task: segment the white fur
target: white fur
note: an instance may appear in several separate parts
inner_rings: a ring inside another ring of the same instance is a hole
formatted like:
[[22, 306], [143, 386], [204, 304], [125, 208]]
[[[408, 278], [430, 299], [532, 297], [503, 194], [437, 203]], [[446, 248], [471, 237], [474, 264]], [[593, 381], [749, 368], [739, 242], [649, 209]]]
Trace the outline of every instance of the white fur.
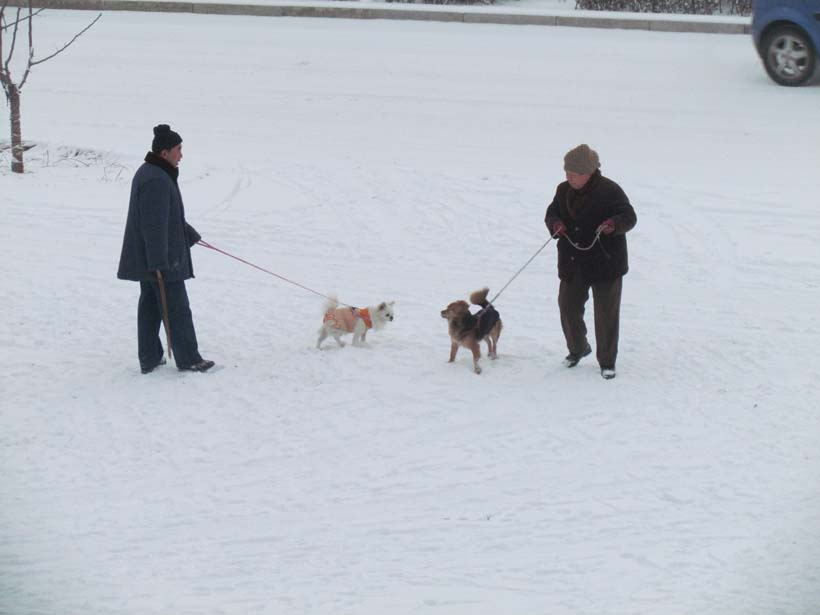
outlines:
[[[374, 306], [368, 306], [373, 329], [378, 330], [384, 327], [387, 322], [391, 322], [394, 318], [394, 312], [393, 307], [395, 302], [390, 301]], [[329, 336], [333, 337], [341, 348], [346, 344], [340, 338], [350, 332], [345, 328], [338, 327], [331, 321], [323, 322], [318, 332], [317, 349], [321, 347], [321, 343]], [[366, 340], [367, 328], [363, 318], [356, 318], [352, 333], [353, 337], [352, 342], [353, 346], [362, 346]], [[349, 310], [349, 307], [339, 307], [337, 299], [330, 299], [326, 302], [322, 313], [323, 317], [330, 310]]]

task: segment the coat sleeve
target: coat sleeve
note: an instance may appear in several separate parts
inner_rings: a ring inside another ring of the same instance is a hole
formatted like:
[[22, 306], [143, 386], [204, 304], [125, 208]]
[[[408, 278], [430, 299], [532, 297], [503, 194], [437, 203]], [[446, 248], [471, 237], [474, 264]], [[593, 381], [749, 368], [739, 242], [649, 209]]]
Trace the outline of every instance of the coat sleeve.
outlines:
[[545, 224], [551, 236], [554, 235], [553, 226], [556, 222], [561, 220], [560, 213], [560, 203], [559, 199], [560, 185], [557, 189], [553, 199], [546, 211], [545, 220]]
[[631, 230], [636, 225], [637, 219], [636, 214], [628, 198], [621, 188], [618, 186], [616, 192], [616, 196], [614, 200], [613, 209], [614, 213], [611, 217], [615, 224], [615, 229], [614, 234], [624, 234]]
[[144, 184], [139, 195], [140, 227], [145, 245], [146, 262], [148, 271], [165, 271], [169, 270], [168, 256], [169, 238], [168, 240], [171, 193], [169, 185], [160, 179], [152, 179]]
[[189, 247], [191, 247], [198, 243], [201, 239], [201, 235], [189, 224], [186, 221], [185, 228], [185, 232]]

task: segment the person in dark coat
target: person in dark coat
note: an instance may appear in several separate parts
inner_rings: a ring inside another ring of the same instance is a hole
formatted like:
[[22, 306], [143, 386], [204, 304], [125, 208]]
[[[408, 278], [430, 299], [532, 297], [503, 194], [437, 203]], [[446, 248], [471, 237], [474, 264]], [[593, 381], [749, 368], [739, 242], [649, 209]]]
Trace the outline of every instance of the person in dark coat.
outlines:
[[[596, 355], [604, 379], [614, 378], [619, 338], [619, 319], [623, 276], [628, 272], [627, 240], [625, 234], [636, 225], [636, 214], [626, 195], [619, 185], [601, 174], [598, 154], [587, 145], [582, 144], [568, 152], [563, 160], [567, 180], [558, 185], [555, 195], [546, 212], [545, 223], [552, 236], [558, 236], [558, 273], [560, 280], [558, 301], [562, 327], [569, 353], [564, 360], [565, 367], [574, 367], [584, 357], [591, 353], [584, 316], [586, 302], [592, 289], [594, 309]], [[590, 249], [582, 250], [594, 243]]]
[[172, 351], [178, 370], [203, 372], [213, 367], [214, 361], [204, 360], [200, 355], [184, 280], [194, 277], [190, 248], [202, 238], [186, 221], [182, 199], [178, 184], [179, 162], [182, 158], [182, 138], [167, 125], [162, 124], [155, 127], [152, 147], [132, 180], [128, 213], [117, 278], [139, 282], [141, 290], [138, 306], [137, 322], [138, 336], [138, 356], [142, 373], [146, 374], [165, 363], [163, 347], [159, 335], [163, 317], [161, 288], [166, 297]]

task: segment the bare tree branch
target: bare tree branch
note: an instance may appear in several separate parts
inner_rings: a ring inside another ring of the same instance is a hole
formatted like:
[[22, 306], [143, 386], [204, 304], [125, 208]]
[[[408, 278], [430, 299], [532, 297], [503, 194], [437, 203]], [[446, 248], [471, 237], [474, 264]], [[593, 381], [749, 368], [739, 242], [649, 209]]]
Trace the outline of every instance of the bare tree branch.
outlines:
[[[38, 8], [31, 16], [31, 17], [27, 16], [23, 17], [20, 21], [24, 21], [30, 18], [36, 16], [44, 10], [44, 8]], [[11, 27], [18, 22], [13, 23], [4, 25], [0, 25], [0, 31], [5, 30]], [[0, 7], [0, 13], [1, 15], [6, 5], [4, 3], [4, 7]]]
[[[10, 79], [10, 74], [9, 65], [13, 55], [16, 42], [19, 25], [21, 21], [19, 17], [20, 15], [20, 10], [18, 7], [17, 12], [17, 16], [13, 26], [12, 38], [9, 52], [3, 67], [6, 74]], [[2, 10], [5, 11], [5, 5]], [[2, 32], [0, 32], [0, 36], [2, 36]]]
[[31, 61], [30, 64], [32, 66], [42, 63], [54, 57], [63, 51], [67, 48], [89, 29], [101, 18], [102, 14], [100, 12], [97, 17], [87, 26], [81, 31], [77, 34], [67, 43], [62, 47], [52, 54], [41, 59]]
[[[53, 53], [40, 59], [35, 59], [33, 29], [33, 17], [41, 11], [33, 12], [32, 0], [28, 1], [28, 16], [21, 19], [21, 8], [17, 8], [17, 13], [14, 23], [9, 23], [6, 14], [8, 0], [0, 0], [0, 58], [0, 84], [2, 84], [7, 101], [10, 107], [11, 133], [12, 172], [20, 173], [24, 172], [23, 154], [25, 150], [22, 140], [20, 102], [20, 93], [27, 80], [33, 66], [53, 58], [66, 49], [93, 26], [102, 17], [101, 13], [89, 24], [69, 41]], [[12, 79], [10, 65], [15, 49], [19, 28], [22, 23], [26, 23], [28, 32], [28, 55], [24, 72], [21, 79], [17, 83]], [[3, 43], [3, 32], [12, 29], [12, 37], [9, 51], [4, 62]]]
[[6, 63], [6, 71], [9, 71], [8, 65], [14, 53], [17, 37], [19, 26], [21, 22], [20, 17], [20, 10], [18, 7], [17, 11], [16, 22], [15, 20], [11, 43], [8, 56]]
[[4, 76], [5, 72], [3, 61], [3, 33], [5, 29], [3, 25], [5, 21], [5, 10], [6, 6], [5, 1], [2, 7], [0, 7], [0, 80], [4, 85], [6, 81], [2, 81]]
[[[11, 76], [9, 70], [9, 62], [11, 58], [11, 53], [4, 63], [3, 52], [3, 30], [0, 28], [0, 82], [2, 82], [7, 99], [9, 95], [9, 87], [11, 83]], [[0, 10], [0, 19], [5, 20], [5, 4]]]
[[28, 39], [29, 55], [25, 71], [22, 78], [17, 86], [18, 91], [21, 90], [27, 79], [31, 69], [32, 64], [31, 64], [33, 56], [33, 19], [31, 18], [32, 10], [31, 0], [29, 3], [29, 8], [28, 33]]

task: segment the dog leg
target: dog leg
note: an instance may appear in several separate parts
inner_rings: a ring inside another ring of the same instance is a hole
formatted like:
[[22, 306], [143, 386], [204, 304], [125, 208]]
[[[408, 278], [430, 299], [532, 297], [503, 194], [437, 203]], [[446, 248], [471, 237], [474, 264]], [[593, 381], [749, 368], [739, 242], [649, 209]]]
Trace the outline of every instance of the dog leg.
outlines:
[[366, 326], [363, 320], [360, 318], [355, 321], [353, 332], [353, 339], [352, 344], [355, 346], [362, 346], [365, 344], [363, 342], [366, 331]]
[[320, 350], [321, 343], [327, 338], [328, 334], [325, 328], [324, 327], [320, 328], [318, 339], [316, 344], [316, 348]]
[[451, 348], [449, 360], [450, 363], [454, 362], [459, 346], [457, 343], [453, 342], [451, 344]]
[[470, 350], [472, 351], [474, 363], [474, 370], [476, 374], [480, 374], [482, 370], [478, 363], [481, 356], [480, 350], [480, 346], [478, 342], [474, 341], [470, 346]]
[[497, 347], [501, 332], [500, 321], [498, 322], [489, 335], [488, 340], [492, 340], [491, 359], [498, 359]]
[[345, 342], [341, 340], [341, 336], [343, 333], [338, 331], [334, 331], [332, 334], [336, 342], [340, 347], [344, 347], [345, 346]]

